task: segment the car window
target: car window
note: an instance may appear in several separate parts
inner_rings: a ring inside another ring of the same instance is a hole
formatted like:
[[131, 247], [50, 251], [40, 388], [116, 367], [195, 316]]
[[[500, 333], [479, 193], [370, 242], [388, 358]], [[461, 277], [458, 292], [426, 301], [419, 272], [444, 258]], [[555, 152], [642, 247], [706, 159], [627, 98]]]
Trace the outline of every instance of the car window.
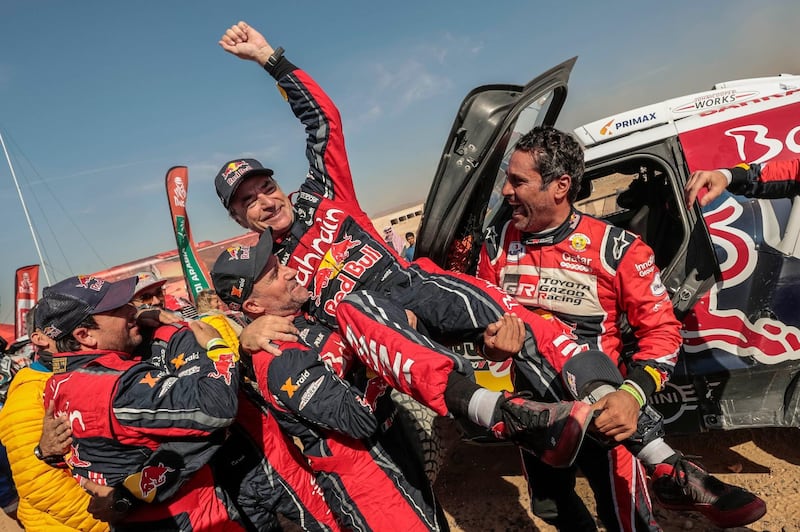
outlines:
[[576, 206], [579, 210], [640, 235], [654, 249], [657, 265], [662, 269], [672, 262], [689, 234], [680, 212], [681, 193], [672, 185], [667, 169], [656, 160], [648, 157], [628, 159], [623, 162], [593, 169], [585, 175], [583, 185]]
[[504, 184], [509, 160], [516, 144], [520, 137], [535, 127], [541, 125], [544, 119], [544, 115], [541, 111], [549, 108], [554, 95], [554, 91], [549, 91], [545, 95], [533, 102], [519, 114], [516, 120], [509, 128], [511, 134], [507, 136], [508, 142], [505, 148], [502, 161], [499, 167], [488, 203], [482, 229], [484, 231], [503, 217], [503, 208], [504, 201], [501, 191]]

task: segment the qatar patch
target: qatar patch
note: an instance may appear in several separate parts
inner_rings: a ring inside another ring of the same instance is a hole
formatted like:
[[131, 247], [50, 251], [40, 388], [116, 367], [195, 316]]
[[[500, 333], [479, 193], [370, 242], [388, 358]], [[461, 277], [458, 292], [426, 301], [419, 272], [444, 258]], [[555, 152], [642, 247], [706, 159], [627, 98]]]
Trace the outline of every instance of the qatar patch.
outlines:
[[580, 233], [576, 233], [571, 236], [569, 240], [570, 248], [577, 252], [581, 252], [585, 251], [591, 242], [588, 236], [584, 234]]

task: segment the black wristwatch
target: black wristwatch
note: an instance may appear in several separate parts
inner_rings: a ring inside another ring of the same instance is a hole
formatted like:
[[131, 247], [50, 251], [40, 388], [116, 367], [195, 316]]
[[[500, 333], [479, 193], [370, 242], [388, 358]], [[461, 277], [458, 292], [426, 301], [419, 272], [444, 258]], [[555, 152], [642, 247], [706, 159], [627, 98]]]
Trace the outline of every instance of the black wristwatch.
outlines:
[[37, 444], [33, 451], [33, 452], [37, 459], [43, 461], [45, 460], [45, 456], [43, 455], [39, 445]]
[[42, 452], [40, 446], [37, 444], [33, 452], [37, 459], [38, 459], [53, 467], [66, 468], [66, 464], [64, 460], [63, 456], [57, 455], [53, 455], [45, 456]]
[[283, 47], [278, 47], [268, 59], [264, 66], [266, 68], [273, 68], [283, 56], [284, 52], [285, 51]]
[[113, 497], [112, 508], [115, 512], [122, 513], [128, 513], [134, 506], [133, 496], [126, 490], [117, 486], [113, 491]]

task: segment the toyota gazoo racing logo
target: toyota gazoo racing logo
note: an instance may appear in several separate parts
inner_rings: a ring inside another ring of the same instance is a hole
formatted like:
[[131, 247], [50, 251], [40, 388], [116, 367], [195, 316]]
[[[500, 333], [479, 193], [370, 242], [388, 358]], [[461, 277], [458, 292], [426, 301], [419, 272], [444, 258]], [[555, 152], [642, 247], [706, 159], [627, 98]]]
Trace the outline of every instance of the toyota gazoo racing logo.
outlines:
[[729, 197], [716, 208], [703, 214], [715, 246], [720, 247], [725, 258], [719, 262], [723, 280], [715, 285], [696, 303], [684, 322], [683, 334], [684, 338], [683, 348], [688, 353], [699, 353], [713, 347], [741, 357], [751, 356], [761, 363], [774, 364], [788, 360], [800, 358], [800, 329], [771, 318], [760, 318], [753, 322], [736, 306], [749, 297], [747, 282], [755, 271], [758, 259], [754, 242], [747, 230], [748, 220], [743, 220], [743, 207], [733, 198]]

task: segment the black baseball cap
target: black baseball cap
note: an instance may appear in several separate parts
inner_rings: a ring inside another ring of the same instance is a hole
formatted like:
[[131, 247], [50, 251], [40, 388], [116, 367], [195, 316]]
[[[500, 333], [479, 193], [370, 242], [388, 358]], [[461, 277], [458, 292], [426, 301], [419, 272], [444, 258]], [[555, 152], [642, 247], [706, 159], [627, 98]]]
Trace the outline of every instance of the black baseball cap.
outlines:
[[131, 277], [115, 282], [110, 282], [97, 277], [83, 275], [69, 278], [49, 287], [44, 288], [42, 297], [38, 304], [34, 318], [36, 328], [52, 339], [60, 339], [68, 335], [84, 320], [89, 316], [116, 309], [130, 302], [134, 295], [137, 278]]
[[225, 208], [229, 209], [230, 204], [233, 197], [240, 184], [247, 178], [259, 175], [273, 176], [273, 170], [266, 168], [258, 161], [254, 159], [238, 159], [230, 161], [224, 165], [215, 177], [215, 186], [217, 194]]
[[255, 246], [245, 246], [237, 245], [228, 248], [220, 254], [210, 272], [217, 295], [233, 310], [239, 310], [244, 301], [250, 296], [256, 280], [260, 277], [267, 265], [272, 253], [273, 240], [270, 229], [261, 234], [259, 240]]

